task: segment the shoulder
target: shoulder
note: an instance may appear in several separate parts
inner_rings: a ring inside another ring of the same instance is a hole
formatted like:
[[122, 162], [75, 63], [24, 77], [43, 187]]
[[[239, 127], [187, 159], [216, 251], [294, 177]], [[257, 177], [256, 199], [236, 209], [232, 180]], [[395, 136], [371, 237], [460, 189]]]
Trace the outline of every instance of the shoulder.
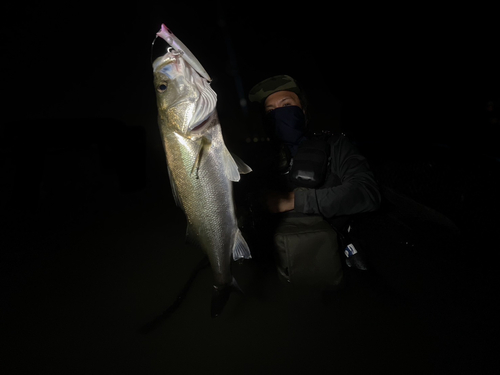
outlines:
[[330, 149], [330, 153], [332, 160], [335, 160], [337, 164], [342, 164], [349, 160], [355, 160], [360, 161], [365, 160], [365, 158], [356, 145], [345, 134], [342, 133], [337, 135], [332, 135], [329, 139]]
[[313, 134], [309, 139], [321, 140], [327, 143], [329, 147], [332, 154], [335, 152], [345, 155], [355, 154], [359, 154], [359, 151], [357, 147], [350, 139], [345, 133], [334, 133], [327, 131], [322, 131]]
[[328, 143], [330, 144], [332, 148], [344, 149], [346, 150], [357, 151], [357, 148], [353, 142], [343, 133], [338, 133], [340, 134], [331, 134], [328, 139]]

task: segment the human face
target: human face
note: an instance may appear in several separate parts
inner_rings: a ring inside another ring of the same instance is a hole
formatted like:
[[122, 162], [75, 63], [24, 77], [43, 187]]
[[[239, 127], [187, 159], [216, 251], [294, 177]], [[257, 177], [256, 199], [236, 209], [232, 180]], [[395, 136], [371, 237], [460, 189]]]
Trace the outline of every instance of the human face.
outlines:
[[267, 97], [264, 104], [265, 112], [268, 113], [272, 111], [277, 108], [288, 106], [297, 106], [302, 109], [302, 106], [299, 98], [297, 94], [293, 92], [289, 91], [279, 91], [272, 94]]

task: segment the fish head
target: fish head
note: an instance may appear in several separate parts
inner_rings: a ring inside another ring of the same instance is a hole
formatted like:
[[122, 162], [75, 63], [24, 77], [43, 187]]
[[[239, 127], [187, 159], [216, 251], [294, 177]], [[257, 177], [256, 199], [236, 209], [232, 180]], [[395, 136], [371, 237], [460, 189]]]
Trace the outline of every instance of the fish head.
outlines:
[[[193, 56], [184, 45], [179, 45], [179, 40], [168, 40], [163, 26], [153, 44], [160, 42], [160, 54], [153, 62], [154, 83], [157, 99], [158, 115], [161, 122], [171, 130], [188, 137], [199, 133], [215, 109], [216, 103], [216, 94], [211, 88], [208, 80], [194, 68], [191, 64]], [[188, 54], [192, 57], [187, 59]]]

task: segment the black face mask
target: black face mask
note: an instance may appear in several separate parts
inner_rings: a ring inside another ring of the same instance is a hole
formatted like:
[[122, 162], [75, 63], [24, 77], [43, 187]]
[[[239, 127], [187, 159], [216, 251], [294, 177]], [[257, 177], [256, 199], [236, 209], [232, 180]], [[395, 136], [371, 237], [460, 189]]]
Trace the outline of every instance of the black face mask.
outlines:
[[294, 156], [300, 144], [306, 139], [305, 135], [306, 131], [306, 118], [302, 109], [297, 106], [287, 106], [283, 107], [277, 108], [270, 112], [266, 116], [266, 124], [269, 129], [273, 131], [273, 136], [279, 141], [288, 146], [293, 157]]

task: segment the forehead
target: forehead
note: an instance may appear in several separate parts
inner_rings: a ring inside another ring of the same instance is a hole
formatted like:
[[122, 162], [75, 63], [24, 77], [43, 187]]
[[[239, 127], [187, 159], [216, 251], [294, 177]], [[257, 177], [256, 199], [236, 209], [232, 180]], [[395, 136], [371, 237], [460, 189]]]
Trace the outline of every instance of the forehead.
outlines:
[[296, 102], [297, 105], [300, 105], [300, 100], [297, 94], [293, 92], [289, 91], [278, 91], [268, 96], [265, 101], [264, 105], [265, 107], [276, 104], [283, 100], [287, 99], [291, 99], [292, 101]]

